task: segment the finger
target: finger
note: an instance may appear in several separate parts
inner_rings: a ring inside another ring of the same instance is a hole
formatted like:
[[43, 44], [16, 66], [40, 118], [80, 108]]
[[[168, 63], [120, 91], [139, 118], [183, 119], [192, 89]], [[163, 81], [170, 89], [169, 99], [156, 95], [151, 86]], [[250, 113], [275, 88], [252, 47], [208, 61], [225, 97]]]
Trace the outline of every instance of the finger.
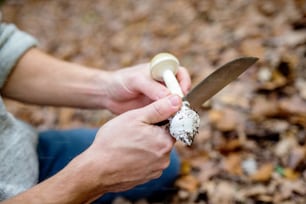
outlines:
[[154, 101], [165, 97], [170, 94], [170, 92], [168, 88], [164, 85], [159, 82], [156, 81], [152, 79], [141, 78], [143, 79], [138, 80], [135, 84], [138, 90], [143, 94]]
[[143, 95], [140, 95], [140, 96], [132, 100], [126, 102], [122, 102], [122, 107], [123, 105], [126, 110], [128, 110], [135, 109], [143, 107], [153, 102], [151, 99]]
[[150, 179], [156, 179], [160, 177], [161, 177], [161, 176], [163, 172], [164, 171], [155, 171], [154, 173], [153, 171], [150, 177]]
[[188, 94], [186, 93], [190, 90], [191, 86], [191, 79], [189, 74], [186, 68], [182, 67], [179, 67], [178, 71], [176, 76], [179, 83], [181, 87], [184, 94]]
[[[111, 111], [115, 114], [120, 114], [129, 110], [140, 108], [145, 106], [153, 102], [152, 101], [152, 100], [147, 97], [143, 95], [141, 96], [140, 96], [135, 99], [128, 101], [118, 102], [116, 101], [110, 104], [109, 107], [115, 111]], [[112, 108], [113, 107], [115, 108]]]
[[177, 95], [170, 95], [170, 96], [163, 98], [152, 103], [151, 104], [140, 109], [138, 109], [138, 113], [142, 118], [143, 122], [150, 124], [158, 123], [159, 122], [167, 119], [172, 115], [178, 111], [181, 106], [182, 102], [181, 98]]

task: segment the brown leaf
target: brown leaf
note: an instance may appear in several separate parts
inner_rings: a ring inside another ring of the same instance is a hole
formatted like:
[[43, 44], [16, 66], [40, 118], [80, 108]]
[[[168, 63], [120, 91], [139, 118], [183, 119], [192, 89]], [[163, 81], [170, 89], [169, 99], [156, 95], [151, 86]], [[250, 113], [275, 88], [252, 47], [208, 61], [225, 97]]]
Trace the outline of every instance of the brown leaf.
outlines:
[[272, 173], [274, 169], [274, 165], [270, 163], [269, 163], [262, 165], [254, 174], [250, 175], [250, 179], [254, 181], [261, 182], [265, 182], [270, 180], [272, 175]]
[[181, 164], [181, 173], [182, 175], [186, 175], [190, 173], [192, 168], [189, 160], [183, 160]]
[[259, 195], [263, 195], [267, 193], [267, 191], [266, 186], [265, 186], [261, 184], [256, 184], [254, 185], [253, 185], [249, 188], [242, 189], [241, 191], [241, 195], [244, 197], [255, 197]]
[[206, 182], [210, 180], [213, 176], [218, 175], [220, 172], [220, 167], [216, 164], [212, 162], [209, 161], [207, 162], [201, 166], [201, 170], [198, 176], [199, 180], [199, 181], [205, 185]]
[[292, 96], [294, 97], [286, 98], [282, 99], [279, 104], [280, 110], [282, 114], [288, 115], [291, 122], [292, 123], [302, 125], [305, 129], [306, 127], [306, 105], [305, 101], [301, 98], [297, 96]]
[[120, 197], [116, 198], [112, 203], [113, 204], [131, 204], [131, 202], [124, 198]]
[[305, 101], [306, 99], [306, 79], [297, 79], [296, 84], [296, 86], [300, 93], [301, 99], [302, 97]]
[[256, 39], [251, 39], [243, 41], [243, 43], [241, 45], [241, 49], [243, 54], [247, 56], [251, 56], [261, 58], [259, 59], [264, 59], [265, 49], [262, 44], [260, 38], [254, 38]]
[[283, 171], [283, 176], [288, 179], [291, 180], [296, 180], [299, 176], [298, 172], [297, 172], [290, 168], [285, 168]]
[[288, 167], [290, 167], [292, 169], [296, 169], [300, 164], [306, 160], [306, 147], [304, 146], [297, 146], [293, 148], [292, 147], [288, 160]]
[[[260, 83], [258, 89], [269, 90], [269, 91], [277, 89], [277, 88], [281, 88], [292, 83], [295, 78], [296, 72], [297, 60], [294, 56], [288, 55], [282, 55], [277, 57], [277, 61], [272, 64], [270, 69], [266, 70], [269, 71], [269, 76], [264, 79], [266, 80], [261, 80], [261, 85]], [[261, 73], [259, 71], [258, 76], [258, 77], [262, 77]]]
[[259, 87], [259, 89], [270, 90], [275, 90], [275, 89], [283, 86], [287, 84], [288, 81], [287, 81], [286, 77], [281, 74], [277, 71], [272, 71], [270, 81], [266, 81], [266, 82], [261, 84]]
[[210, 199], [211, 197], [210, 201], [211, 203], [230, 204], [234, 204], [236, 192], [235, 187], [234, 185], [228, 182], [223, 182], [225, 181], [218, 183], [217, 184], [213, 189], [209, 189]]
[[278, 106], [278, 101], [274, 98], [269, 98], [265, 96], [258, 96], [253, 99], [252, 103], [251, 116], [255, 119], [260, 120], [258, 119], [263, 119], [264, 117], [268, 117], [276, 115], [279, 111]]
[[187, 176], [183, 176], [178, 179], [175, 183], [176, 186], [182, 189], [186, 190], [190, 192], [196, 192], [198, 188], [200, 183], [199, 182], [197, 178], [191, 175], [185, 175]]
[[257, 5], [257, 9], [263, 14], [269, 16], [271, 16], [275, 14], [281, 10], [281, 9], [284, 4], [281, 2], [284, 0], [272, 0], [270, 1], [259, 1]]
[[226, 140], [225, 143], [224, 143], [217, 147], [220, 152], [223, 153], [227, 153], [232, 152], [238, 150], [242, 147], [241, 140], [237, 139], [228, 139], [230, 140]]
[[303, 99], [298, 96], [293, 96], [289, 98], [285, 98], [281, 99], [279, 105], [280, 105], [280, 109], [282, 112], [290, 114], [303, 115], [306, 117], [306, 103]]
[[241, 165], [242, 159], [240, 154], [233, 153], [229, 155], [224, 159], [223, 166], [224, 170], [232, 174], [237, 175], [243, 175], [243, 171], [241, 167]]
[[237, 127], [243, 122], [242, 118], [243, 118], [241, 113], [232, 109], [228, 108], [223, 108], [225, 109], [219, 110], [213, 109], [209, 111], [208, 115], [209, 119], [213, 126], [215, 126], [218, 130], [226, 132], [227, 131], [232, 131], [237, 130]]
[[282, 158], [289, 154], [289, 153], [291, 150], [293, 148], [297, 146], [297, 142], [295, 137], [288, 137], [284, 138], [277, 143], [274, 149], [274, 154], [280, 158]]
[[226, 105], [230, 106], [248, 109], [250, 108], [250, 102], [253, 95], [254, 88], [254, 84], [249, 80], [241, 80], [239, 81], [235, 81], [226, 86], [226, 87], [215, 96], [212, 98], [215, 105], [216, 104]]

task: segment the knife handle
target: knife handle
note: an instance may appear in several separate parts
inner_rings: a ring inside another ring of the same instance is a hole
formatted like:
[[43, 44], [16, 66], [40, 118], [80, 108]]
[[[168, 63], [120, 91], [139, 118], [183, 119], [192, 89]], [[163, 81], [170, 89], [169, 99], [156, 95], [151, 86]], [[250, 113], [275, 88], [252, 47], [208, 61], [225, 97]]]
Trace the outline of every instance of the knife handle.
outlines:
[[151, 74], [152, 78], [158, 81], [164, 82], [172, 94], [176, 94], [182, 97], [184, 96], [180, 86], [176, 78], [176, 74], [178, 70], [179, 66], [179, 62], [177, 58], [171, 54], [167, 53], [161, 53], [157, 55], [151, 60], [150, 66]]

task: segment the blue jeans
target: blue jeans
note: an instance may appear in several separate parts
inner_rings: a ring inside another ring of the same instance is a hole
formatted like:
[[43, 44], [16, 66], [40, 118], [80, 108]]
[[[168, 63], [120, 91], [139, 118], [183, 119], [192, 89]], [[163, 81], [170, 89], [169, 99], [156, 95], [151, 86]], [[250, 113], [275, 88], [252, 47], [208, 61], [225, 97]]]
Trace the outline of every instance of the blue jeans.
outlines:
[[[92, 144], [98, 129], [75, 129], [71, 130], [51, 130], [39, 133], [38, 155], [39, 157], [39, 169], [40, 173], [39, 178], [39, 182], [40, 182], [54, 175], [63, 168], [75, 157], [89, 147]], [[161, 177], [127, 191], [116, 193], [108, 193], [104, 195], [94, 203], [111, 203], [113, 199], [119, 196], [123, 197], [132, 201], [135, 201], [142, 198], [157, 200], [161, 200], [166, 195], [174, 191], [173, 184], [179, 173], [180, 167], [180, 162], [177, 153], [173, 150], [171, 153], [171, 161], [169, 166], [163, 173]]]

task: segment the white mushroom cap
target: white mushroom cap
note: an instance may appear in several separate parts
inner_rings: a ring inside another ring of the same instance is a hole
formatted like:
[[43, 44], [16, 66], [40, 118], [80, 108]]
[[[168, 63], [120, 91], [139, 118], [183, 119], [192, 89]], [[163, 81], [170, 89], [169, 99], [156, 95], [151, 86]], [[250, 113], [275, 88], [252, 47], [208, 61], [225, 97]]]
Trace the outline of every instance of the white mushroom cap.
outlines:
[[154, 79], [162, 82], [164, 81], [163, 76], [165, 70], [171, 70], [174, 75], [176, 75], [178, 69], [179, 63], [178, 59], [174, 56], [168, 53], [161, 53], [157, 55], [151, 60], [151, 75], [153, 78]]
[[178, 70], [179, 66], [179, 62], [177, 58], [172, 55], [168, 53], [161, 53], [157, 55], [151, 60], [150, 68], [151, 66], [151, 74], [152, 78], [159, 81], [164, 82], [172, 94], [176, 94], [182, 97], [184, 96], [180, 86], [175, 76]]

